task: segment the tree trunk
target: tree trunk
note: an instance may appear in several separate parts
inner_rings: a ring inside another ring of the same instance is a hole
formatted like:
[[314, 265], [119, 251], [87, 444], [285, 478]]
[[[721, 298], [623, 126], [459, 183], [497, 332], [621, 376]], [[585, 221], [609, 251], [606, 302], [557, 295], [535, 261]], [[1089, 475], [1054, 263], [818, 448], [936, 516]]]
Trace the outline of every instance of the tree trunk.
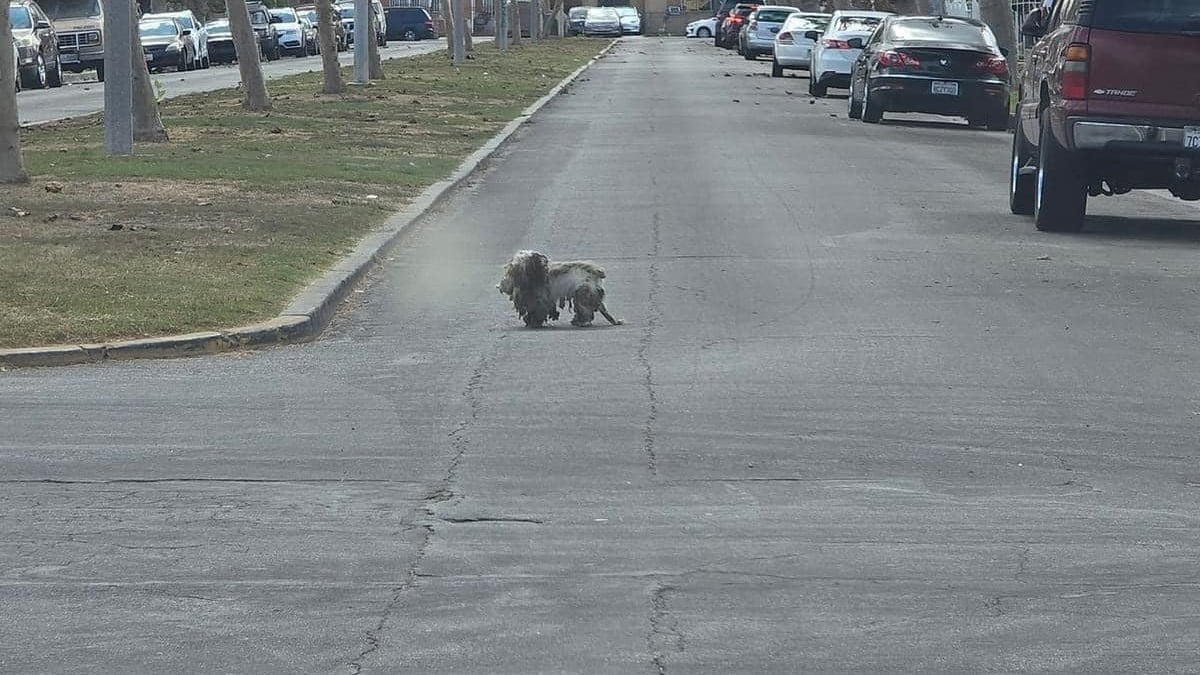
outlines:
[[338, 56], [337, 45], [333, 24], [331, 0], [316, 0], [316, 6], [318, 13], [318, 27], [323, 69], [324, 81], [322, 93], [327, 94], [341, 94], [344, 88]]
[[0, 12], [0, 56], [0, 184], [28, 183], [29, 177], [24, 167], [19, 135], [19, 118], [12, 76], [17, 65], [13, 61], [11, 29], [9, 22], [8, 11]]
[[229, 22], [234, 42], [244, 96], [241, 104], [245, 110], [264, 112], [273, 109], [267, 90], [260, 62], [260, 49], [257, 35], [251, 26], [245, 0], [227, 0]]
[[511, 45], [515, 47], [520, 45], [521, 41], [521, 27], [519, 6], [517, 0], [509, 0], [508, 7], [509, 26], [511, 31]]
[[463, 32], [464, 52], [473, 52], [473, 42], [472, 35], [474, 18], [470, 9], [473, 3], [469, 0], [463, 0], [464, 11], [464, 15], [458, 23], [462, 28]]
[[563, 37], [557, 30], [556, 24], [558, 15], [562, 12], [562, 0], [554, 0], [550, 14], [544, 17], [542, 23], [542, 36], [549, 36], [552, 32], [558, 37]]
[[980, 5], [981, 19], [990, 26], [994, 33], [1000, 47], [1004, 49], [1015, 58], [1016, 39], [1012, 9], [1009, 0], [981, 0]]
[[381, 57], [379, 52], [378, 37], [374, 28], [376, 25], [376, 13], [374, 7], [374, 3], [369, 3], [370, 10], [369, 13], [371, 31], [370, 39], [368, 43], [368, 80], [381, 80], [385, 79], [382, 67]]
[[450, 0], [440, 0], [440, 9], [443, 20], [445, 35], [447, 42], [447, 55], [453, 59], [456, 30], [459, 30], [459, 24], [455, 21]]
[[[147, 142], [156, 143], [169, 141], [169, 137], [162, 123], [155, 92], [143, 53], [143, 49], [136, 20], [132, 25], [131, 54], [132, 58], [133, 116], [133, 137], [135, 142]], [[134, 16], [138, 15], [135, 6]]]

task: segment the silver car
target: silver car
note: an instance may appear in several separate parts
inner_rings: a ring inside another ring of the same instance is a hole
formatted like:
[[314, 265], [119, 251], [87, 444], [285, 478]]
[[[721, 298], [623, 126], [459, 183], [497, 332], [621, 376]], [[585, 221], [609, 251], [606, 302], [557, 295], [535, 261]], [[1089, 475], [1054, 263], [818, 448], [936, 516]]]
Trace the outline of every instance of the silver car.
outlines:
[[584, 36], [596, 36], [601, 35], [618, 36], [622, 34], [620, 17], [614, 8], [598, 7], [589, 8], [584, 23], [583, 32]]
[[210, 68], [211, 60], [208, 50], [208, 34], [206, 26], [198, 21], [193, 12], [189, 10], [157, 13], [143, 15], [141, 19], [174, 19], [181, 25], [184, 30], [190, 31], [189, 37], [192, 47], [191, 51], [194, 61], [191, 69]]

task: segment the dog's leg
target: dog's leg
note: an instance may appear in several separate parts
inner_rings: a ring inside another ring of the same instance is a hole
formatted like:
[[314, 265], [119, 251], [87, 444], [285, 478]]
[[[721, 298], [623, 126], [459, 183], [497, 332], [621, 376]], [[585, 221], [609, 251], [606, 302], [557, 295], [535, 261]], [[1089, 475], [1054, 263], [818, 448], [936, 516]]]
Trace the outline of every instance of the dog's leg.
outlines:
[[597, 308], [602, 315], [613, 325], [621, 325], [624, 323], [623, 320], [617, 319], [612, 316], [608, 311], [606, 307], [602, 301]]

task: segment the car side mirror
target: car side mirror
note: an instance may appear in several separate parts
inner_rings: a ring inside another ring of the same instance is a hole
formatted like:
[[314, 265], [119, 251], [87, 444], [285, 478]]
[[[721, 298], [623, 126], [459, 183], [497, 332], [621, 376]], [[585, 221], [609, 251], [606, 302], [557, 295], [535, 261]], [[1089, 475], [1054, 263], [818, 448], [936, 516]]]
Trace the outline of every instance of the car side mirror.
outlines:
[[813, 30], [804, 32], [804, 38], [816, 42], [820, 37], [820, 32]]
[[1045, 27], [1043, 24], [1044, 18], [1044, 14], [1042, 10], [1038, 9], [1031, 12], [1024, 21], [1021, 27], [1021, 34], [1028, 37], [1039, 38], [1045, 34]]
[[38, 21], [35, 26], [35, 29], [39, 31], [48, 30], [52, 29], [52, 24], [48, 21]]
[[181, 32], [181, 36], [186, 37], [191, 35], [193, 31], [189, 29], [185, 29]]
[[848, 47], [852, 49], [863, 49], [864, 45], [862, 38], [856, 38], [852, 38], [847, 41]]

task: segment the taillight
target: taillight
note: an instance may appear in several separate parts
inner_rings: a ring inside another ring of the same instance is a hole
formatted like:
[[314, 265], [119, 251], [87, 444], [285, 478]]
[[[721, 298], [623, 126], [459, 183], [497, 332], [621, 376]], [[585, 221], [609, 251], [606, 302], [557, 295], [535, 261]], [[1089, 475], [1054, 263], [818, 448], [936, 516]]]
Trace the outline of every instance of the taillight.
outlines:
[[1064, 61], [1062, 79], [1062, 95], [1065, 100], [1086, 100], [1088, 89], [1087, 85], [1090, 56], [1090, 47], [1085, 44], [1071, 44], [1063, 52]]
[[828, 38], [821, 39], [822, 47], [829, 49], [851, 49], [847, 41]]
[[991, 56], [982, 58], [974, 64], [973, 69], [977, 71], [986, 73], [1001, 77], [1007, 77], [1008, 73], [1008, 63], [1005, 58], [998, 56]]
[[790, 45], [794, 43], [794, 39], [792, 33], [788, 32], [783, 32], [777, 35], [777, 39], [780, 44]]
[[902, 51], [888, 50], [879, 53], [878, 68], [917, 68], [921, 65], [919, 60], [909, 54]]

